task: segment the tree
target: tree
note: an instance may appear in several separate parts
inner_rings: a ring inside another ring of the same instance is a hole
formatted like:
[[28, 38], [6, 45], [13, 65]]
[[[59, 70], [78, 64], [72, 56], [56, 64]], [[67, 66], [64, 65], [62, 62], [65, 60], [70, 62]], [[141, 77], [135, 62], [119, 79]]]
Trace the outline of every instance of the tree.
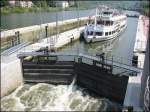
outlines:
[[1, 0], [0, 2], [0, 6], [3, 7], [4, 6], [8, 6], [9, 4], [8, 0]]
[[46, 0], [48, 6], [53, 7], [55, 5], [54, 0]]
[[34, 0], [32, 1], [34, 4], [35, 5], [38, 7], [47, 7], [47, 3], [46, 0], [42, 0], [42, 1], [37, 0], [37, 1]]

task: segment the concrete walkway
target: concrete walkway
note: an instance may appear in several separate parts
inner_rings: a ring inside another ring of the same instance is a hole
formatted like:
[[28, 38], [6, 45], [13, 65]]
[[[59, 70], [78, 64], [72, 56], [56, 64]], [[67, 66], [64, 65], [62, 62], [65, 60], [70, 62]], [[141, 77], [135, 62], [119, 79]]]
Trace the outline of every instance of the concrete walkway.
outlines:
[[[146, 48], [146, 44], [148, 36], [148, 32], [149, 20], [147, 17], [141, 15], [139, 18], [138, 23], [136, 37], [135, 45], [134, 47], [134, 51], [138, 57], [138, 62], [141, 62], [139, 63], [138, 63], [138, 67], [143, 68], [144, 65], [145, 53], [137, 52], [138, 51], [144, 51]], [[141, 111], [142, 109], [140, 105], [140, 101], [141, 85], [141, 80], [142, 72], [140, 73], [138, 73], [137, 76], [131, 77], [129, 77], [126, 93], [125, 99], [124, 102], [124, 106], [132, 106], [134, 107], [134, 111]], [[139, 45], [139, 42], [143, 42], [143, 44], [141, 45]]]

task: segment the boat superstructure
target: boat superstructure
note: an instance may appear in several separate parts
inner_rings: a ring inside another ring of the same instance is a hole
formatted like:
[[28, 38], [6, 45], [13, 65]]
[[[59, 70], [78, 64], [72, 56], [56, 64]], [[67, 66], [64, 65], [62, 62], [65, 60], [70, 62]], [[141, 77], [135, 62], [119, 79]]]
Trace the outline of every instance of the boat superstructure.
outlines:
[[127, 16], [120, 11], [119, 11], [115, 9], [111, 9], [105, 6], [100, 6], [96, 8], [96, 14], [94, 20], [94, 22], [92, 23], [87, 24], [84, 31], [84, 37], [87, 42], [93, 42], [106, 40], [116, 37], [125, 29], [127, 25], [126, 24]]

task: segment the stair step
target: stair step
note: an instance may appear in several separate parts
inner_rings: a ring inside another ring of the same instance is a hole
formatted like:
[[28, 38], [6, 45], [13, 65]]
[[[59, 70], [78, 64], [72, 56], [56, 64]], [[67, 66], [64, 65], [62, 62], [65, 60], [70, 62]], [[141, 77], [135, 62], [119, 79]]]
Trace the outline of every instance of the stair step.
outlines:
[[69, 84], [73, 81], [71, 80], [67, 80], [65, 81], [59, 80], [60, 81], [56, 80], [36, 80], [28, 79], [24, 79], [24, 82], [29, 83], [44, 83], [57, 84]]
[[42, 63], [38, 62], [40, 63], [34, 62], [23, 62], [24, 65], [29, 65], [27, 64], [33, 65], [37, 64], [35, 65], [39, 64], [43, 65], [41, 64], [46, 65], [73, 65], [75, 63], [72, 61], [56, 61], [52, 63]]
[[24, 76], [29, 75], [30, 76], [34, 76], [32, 77], [37, 76], [44, 76], [42, 77], [49, 76], [72, 76], [74, 74], [69, 74], [65, 73], [67, 74], [61, 73], [24, 73]]
[[24, 69], [24, 73], [73, 73], [75, 71], [72, 69]]
[[57, 69], [55, 68], [60, 69], [66, 68], [64, 69], [70, 69], [74, 68], [74, 65], [54, 65], [40, 64], [23, 64], [23, 69], [29, 69], [33, 68], [38, 69]]

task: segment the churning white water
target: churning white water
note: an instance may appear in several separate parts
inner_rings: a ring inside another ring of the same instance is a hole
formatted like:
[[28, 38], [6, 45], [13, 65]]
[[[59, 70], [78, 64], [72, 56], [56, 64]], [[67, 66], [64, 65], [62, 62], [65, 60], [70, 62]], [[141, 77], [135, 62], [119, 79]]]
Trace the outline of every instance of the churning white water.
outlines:
[[74, 80], [71, 85], [67, 86], [68, 85], [57, 85], [59, 86], [44, 83], [40, 83], [35, 85], [31, 85], [25, 84], [19, 87], [11, 94], [2, 98], [1, 101], [1, 110], [4, 111], [97, 111], [102, 110], [100, 111], [107, 110], [111, 107], [111, 109], [116, 110], [117, 108], [117, 106], [112, 104], [111, 102], [106, 99], [102, 98], [95, 98], [89, 95], [90, 94], [85, 94], [81, 88], [79, 89], [74, 85], [75, 81], [76, 80]]

